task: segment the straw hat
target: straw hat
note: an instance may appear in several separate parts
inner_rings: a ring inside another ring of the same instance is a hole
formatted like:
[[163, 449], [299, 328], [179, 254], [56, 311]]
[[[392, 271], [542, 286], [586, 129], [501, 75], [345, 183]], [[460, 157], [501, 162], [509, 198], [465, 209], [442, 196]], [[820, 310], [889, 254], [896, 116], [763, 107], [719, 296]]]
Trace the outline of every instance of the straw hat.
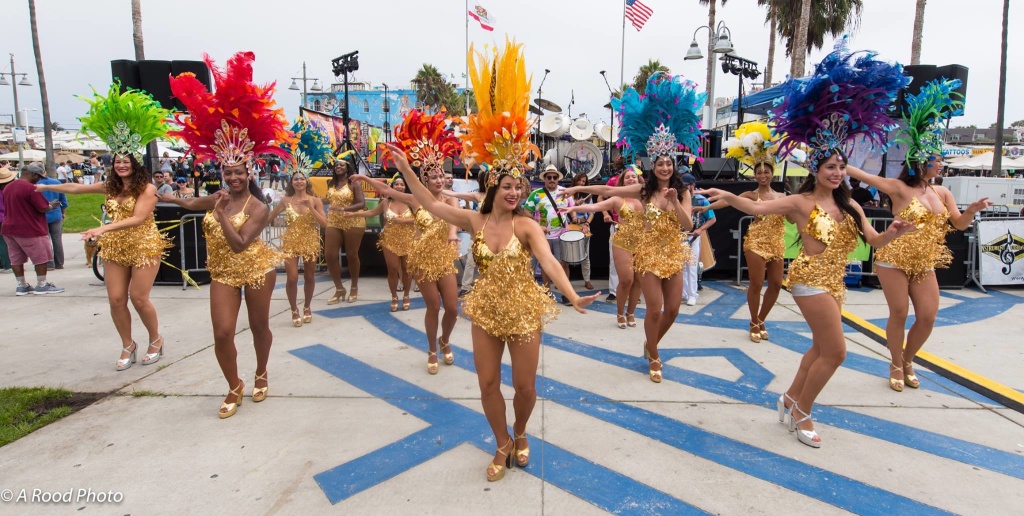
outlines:
[[5, 184], [10, 182], [16, 179], [17, 175], [7, 167], [0, 167], [0, 184]]

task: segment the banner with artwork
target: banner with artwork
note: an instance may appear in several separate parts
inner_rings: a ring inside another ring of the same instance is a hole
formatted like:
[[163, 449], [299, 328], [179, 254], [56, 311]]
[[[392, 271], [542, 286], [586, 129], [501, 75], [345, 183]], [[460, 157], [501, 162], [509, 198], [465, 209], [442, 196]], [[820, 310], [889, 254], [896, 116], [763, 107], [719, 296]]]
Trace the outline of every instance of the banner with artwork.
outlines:
[[328, 138], [333, 149], [338, 150], [344, 134], [344, 124], [342, 118], [310, 110], [304, 108], [300, 108], [300, 115], [309, 122], [310, 126], [324, 133]]
[[982, 285], [1024, 285], [1024, 219], [990, 219], [978, 221], [979, 270]]

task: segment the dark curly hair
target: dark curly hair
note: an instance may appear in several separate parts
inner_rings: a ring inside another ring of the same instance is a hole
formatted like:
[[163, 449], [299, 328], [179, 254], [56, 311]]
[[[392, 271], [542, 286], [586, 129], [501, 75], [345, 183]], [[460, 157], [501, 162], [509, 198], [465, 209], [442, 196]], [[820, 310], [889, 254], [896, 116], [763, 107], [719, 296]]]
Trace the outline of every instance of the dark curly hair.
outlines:
[[657, 160], [663, 157], [668, 157], [672, 164], [673, 173], [669, 180], [669, 187], [676, 189], [678, 198], [681, 202], [686, 189], [682, 181], [675, 159], [667, 155], [660, 155], [651, 160], [651, 166], [650, 171], [652, 175], [651, 179], [644, 182], [641, 189], [641, 193], [642, 201], [646, 202], [650, 200], [658, 194], [659, 188], [657, 177], [653, 173]]
[[[128, 178], [126, 182], [112, 169], [105, 182], [105, 192], [108, 197], [116, 198], [124, 196], [126, 194], [131, 197], [138, 198], [152, 181], [152, 174], [136, 159], [134, 155], [127, 155], [131, 163], [132, 174]], [[116, 162], [117, 156], [114, 157]]]

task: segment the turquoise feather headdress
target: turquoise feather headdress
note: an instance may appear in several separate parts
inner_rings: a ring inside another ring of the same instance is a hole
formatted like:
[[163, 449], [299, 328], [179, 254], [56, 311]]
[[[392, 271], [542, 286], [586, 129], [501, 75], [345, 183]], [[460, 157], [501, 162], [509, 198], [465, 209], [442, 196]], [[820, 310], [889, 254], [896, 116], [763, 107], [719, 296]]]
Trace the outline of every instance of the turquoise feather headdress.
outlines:
[[674, 155], [684, 150], [697, 154], [701, 151], [700, 110], [705, 103], [707, 93], [697, 93], [697, 84], [680, 76], [670, 76], [660, 71], [649, 78], [645, 91], [642, 95], [633, 88], [628, 88], [619, 99], [612, 99], [613, 108], [620, 114], [620, 128], [618, 145], [628, 156], [645, 155], [653, 159], [663, 155]]
[[300, 118], [292, 125], [291, 130], [297, 138], [297, 142], [282, 147], [291, 152], [292, 156], [291, 168], [293, 172], [302, 172], [307, 175], [315, 168], [331, 161], [333, 151], [328, 136], [312, 125], [305, 118]]
[[149, 95], [140, 91], [128, 90], [121, 94], [120, 83], [115, 81], [110, 87], [106, 96], [101, 95], [93, 89], [94, 98], [78, 97], [89, 103], [89, 113], [78, 119], [82, 124], [80, 132], [91, 132], [103, 140], [115, 155], [134, 155], [138, 161], [142, 161], [142, 150], [149, 142], [165, 136], [170, 128], [168, 124], [170, 111], [164, 109]]
[[[906, 128], [896, 142], [909, 146], [905, 161], [910, 165], [932, 160], [934, 155], [941, 154], [943, 144], [942, 131], [942, 120], [952, 116], [963, 115], [963, 106], [962, 95], [955, 91], [962, 84], [959, 79], [943, 79], [932, 81], [923, 86], [917, 95], [907, 95], [906, 99], [908, 107], [905, 113]], [[910, 173], [914, 175], [914, 166], [909, 166]]]

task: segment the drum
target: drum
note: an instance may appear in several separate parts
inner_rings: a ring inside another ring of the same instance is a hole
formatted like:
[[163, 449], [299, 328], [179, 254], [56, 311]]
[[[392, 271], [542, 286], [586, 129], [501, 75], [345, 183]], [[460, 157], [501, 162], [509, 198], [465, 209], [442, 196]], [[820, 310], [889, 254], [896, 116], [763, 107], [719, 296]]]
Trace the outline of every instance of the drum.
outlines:
[[572, 138], [577, 141], [584, 141], [590, 139], [594, 132], [592, 124], [585, 118], [579, 118], [574, 121], [570, 127], [569, 132]]
[[570, 229], [561, 234], [559, 238], [561, 247], [561, 260], [570, 264], [579, 264], [588, 258], [588, 250], [586, 246], [585, 234], [579, 230], [574, 230]]
[[539, 128], [540, 132], [552, 138], [559, 138], [568, 132], [571, 125], [571, 119], [566, 115], [558, 113], [545, 115], [541, 120]]

